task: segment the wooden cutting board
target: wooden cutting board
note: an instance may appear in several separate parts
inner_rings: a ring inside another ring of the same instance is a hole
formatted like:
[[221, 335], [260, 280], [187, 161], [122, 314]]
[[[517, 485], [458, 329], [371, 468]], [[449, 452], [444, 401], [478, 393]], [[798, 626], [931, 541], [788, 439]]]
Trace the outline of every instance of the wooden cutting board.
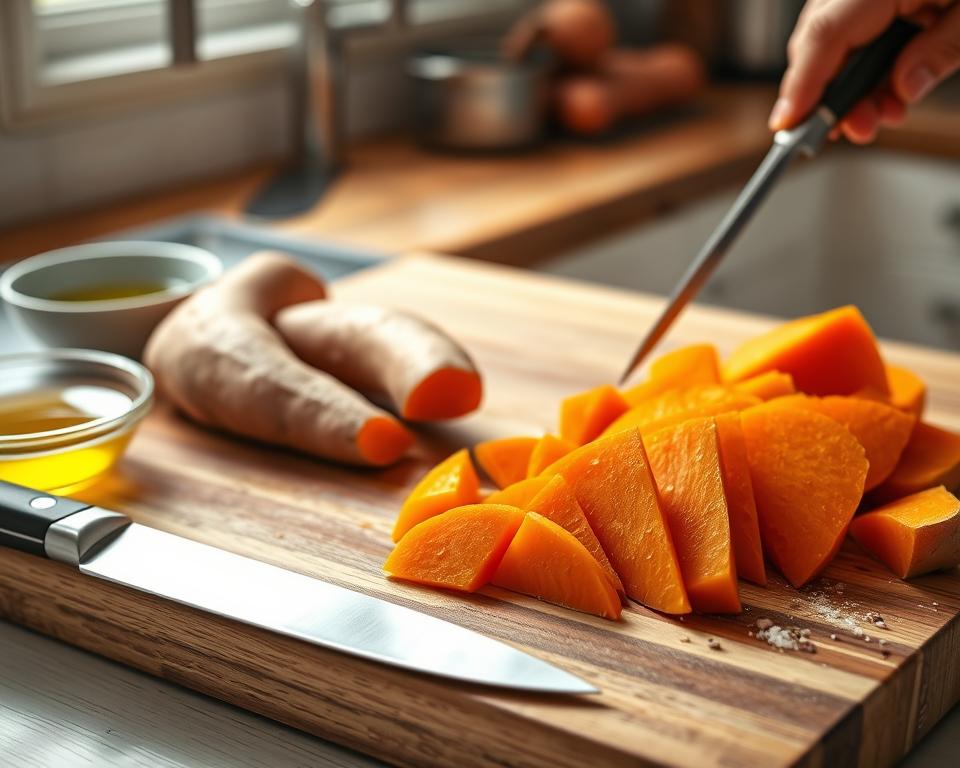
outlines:
[[[429, 464], [453, 448], [490, 437], [539, 432], [554, 425], [557, 403], [566, 394], [615, 378], [639, 334], [653, 320], [660, 300], [491, 266], [431, 257], [409, 257], [352, 277], [334, 288], [338, 298], [408, 307], [440, 323], [467, 345], [486, 374], [487, 394], [483, 413], [450, 427], [432, 429], [419, 457], [386, 471], [354, 471], [237, 441], [196, 428], [161, 406], [148, 418], [116, 475], [85, 494], [88, 499], [126, 511], [138, 521], [408, 605], [518, 645], [596, 684], [601, 695], [568, 699], [506, 693], [447, 683], [329, 652], [79, 575], [68, 567], [6, 550], [0, 552], [0, 615], [46, 634], [397, 764], [557, 766], [664, 764], [691, 765], [891, 765], [960, 698], [960, 575], [955, 572], [901, 583], [850, 543], [819, 581], [798, 592], [776, 577], [767, 589], [742, 584], [745, 611], [741, 616], [668, 618], [634, 605], [625, 611], [621, 624], [597, 619], [492, 588], [470, 598], [391, 582], [380, 575], [393, 517], [404, 495]], [[923, 374], [931, 388], [930, 420], [960, 429], [960, 356], [890, 344], [887, 355]], [[668, 346], [709, 339], [725, 351], [771, 322], [731, 312], [693, 308], [669, 337]], [[758, 618], [810, 629], [817, 653], [779, 652], [749, 634]], [[867, 612], [881, 613], [889, 629], [876, 629], [865, 619]], [[872, 639], [854, 636], [858, 626]]]

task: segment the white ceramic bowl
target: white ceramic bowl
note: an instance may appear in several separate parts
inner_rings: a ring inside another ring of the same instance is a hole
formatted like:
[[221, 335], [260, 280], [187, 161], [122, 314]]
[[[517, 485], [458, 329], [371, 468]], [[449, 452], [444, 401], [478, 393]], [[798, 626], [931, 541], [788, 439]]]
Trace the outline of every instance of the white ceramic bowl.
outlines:
[[[93, 243], [61, 249], [38, 255], [14, 264], [0, 276], [0, 294], [14, 323], [45, 346], [99, 349], [138, 359], [152, 331], [174, 306], [200, 287], [216, 279], [223, 272], [220, 260], [208, 251], [190, 245], [149, 241]], [[122, 298], [85, 301], [63, 300], [54, 298], [68, 292], [113, 285], [163, 283], [167, 288], [150, 293]]]

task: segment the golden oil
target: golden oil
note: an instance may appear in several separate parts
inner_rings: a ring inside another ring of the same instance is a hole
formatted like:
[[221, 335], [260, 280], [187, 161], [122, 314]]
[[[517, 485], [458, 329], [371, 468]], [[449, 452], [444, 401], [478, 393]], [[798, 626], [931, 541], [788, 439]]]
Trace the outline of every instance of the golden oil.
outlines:
[[50, 300], [73, 302], [80, 302], [103, 301], [143, 296], [161, 292], [178, 286], [183, 281], [144, 281], [146, 282], [109, 283], [66, 290], [58, 292], [49, 296]]
[[100, 386], [83, 385], [60, 388], [52, 388], [0, 397], [0, 479], [41, 490], [68, 492], [83, 486], [110, 468], [123, 452], [133, 433], [132, 426], [117, 425], [99, 432], [95, 430], [60, 433], [54, 431], [91, 423], [98, 419], [120, 416], [129, 411], [131, 398], [115, 390]]

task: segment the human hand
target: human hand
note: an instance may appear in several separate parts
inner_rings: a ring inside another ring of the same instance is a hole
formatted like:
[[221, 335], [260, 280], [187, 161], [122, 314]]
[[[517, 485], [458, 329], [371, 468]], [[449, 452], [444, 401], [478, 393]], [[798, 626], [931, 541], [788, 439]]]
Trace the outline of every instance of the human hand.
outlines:
[[789, 65], [781, 83], [780, 92], [769, 119], [770, 130], [790, 128], [805, 118], [818, 103], [826, 87], [842, 68], [849, 54], [880, 36], [896, 17], [904, 17], [924, 28], [907, 45], [895, 61], [888, 81], [851, 109], [840, 123], [839, 130], [852, 142], [866, 144], [874, 139], [881, 124], [898, 125], [904, 120], [907, 107], [923, 98], [939, 83], [960, 67], [960, 3], [949, 0], [807, 0], [788, 45]]

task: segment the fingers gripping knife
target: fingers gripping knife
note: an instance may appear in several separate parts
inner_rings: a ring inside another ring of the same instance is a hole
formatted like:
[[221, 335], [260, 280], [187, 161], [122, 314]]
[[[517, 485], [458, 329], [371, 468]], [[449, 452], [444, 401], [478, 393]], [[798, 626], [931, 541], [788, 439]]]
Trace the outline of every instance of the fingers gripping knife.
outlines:
[[550, 664], [476, 632], [393, 603], [135, 523], [120, 513], [0, 481], [0, 546], [6, 546], [73, 566], [86, 576], [95, 577], [312, 644], [400, 668], [457, 681], [539, 693], [568, 694], [597, 693], [594, 687]]
[[775, 134], [773, 146], [737, 198], [729, 211], [708, 239], [678, 284], [661, 314], [639, 345], [620, 379], [621, 385], [639, 365], [663, 336], [686, 305], [697, 295], [794, 157], [799, 154], [812, 157], [819, 151], [830, 132], [854, 105], [880, 83], [887, 74], [897, 55], [919, 30], [914, 24], [898, 19], [876, 40], [853, 54], [844, 68], [827, 88], [821, 102], [806, 120], [793, 129], [779, 131]]

